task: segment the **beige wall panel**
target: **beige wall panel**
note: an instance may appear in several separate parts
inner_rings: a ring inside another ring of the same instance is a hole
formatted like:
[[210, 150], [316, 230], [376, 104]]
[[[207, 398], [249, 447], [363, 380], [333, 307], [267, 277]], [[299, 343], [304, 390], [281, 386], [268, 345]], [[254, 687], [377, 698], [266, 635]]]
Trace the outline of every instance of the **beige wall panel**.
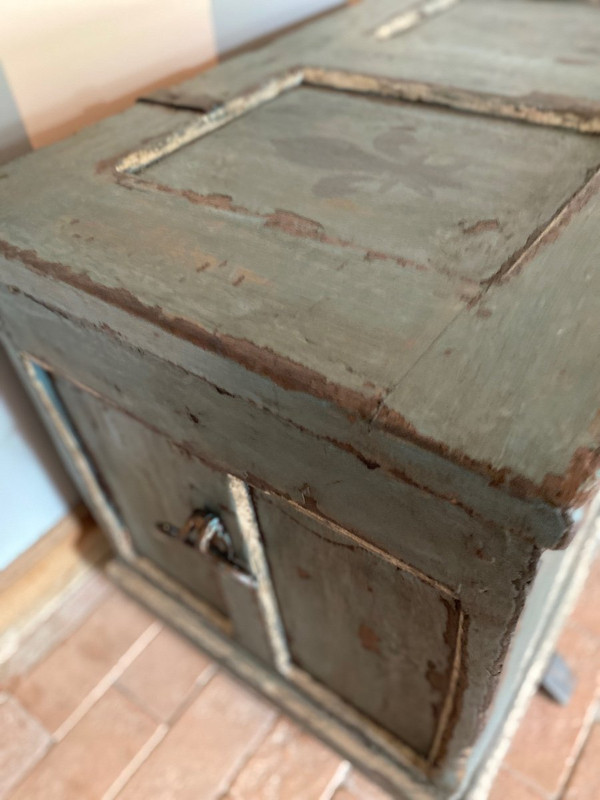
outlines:
[[76, 131], [81, 127], [124, 107], [145, 87], [168, 84], [174, 78], [213, 60], [215, 55], [211, 0], [173, 0], [167, 4], [159, 0], [53, 0], [4, 0], [0, 31], [0, 49], [6, 74], [32, 145], [38, 147]]

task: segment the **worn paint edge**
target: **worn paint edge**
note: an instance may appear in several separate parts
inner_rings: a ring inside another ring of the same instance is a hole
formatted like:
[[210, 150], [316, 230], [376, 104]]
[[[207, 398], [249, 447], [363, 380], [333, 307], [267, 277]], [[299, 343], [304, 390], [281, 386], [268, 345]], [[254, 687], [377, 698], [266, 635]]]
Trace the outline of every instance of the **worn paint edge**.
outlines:
[[[261, 484], [257, 487], [268, 499], [272, 497], [282, 500], [302, 514], [333, 529], [339, 534], [352, 540], [357, 546], [386, 561], [403, 572], [407, 573], [454, 601], [460, 601], [459, 594], [450, 587], [436, 580], [427, 574], [365, 539], [326, 516], [315, 512], [287, 496]], [[223, 472], [222, 468], [203, 457], [180, 442], [174, 441], [163, 432], [135, 416], [100, 393], [63, 373], [54, 369], [40, 360], [32, 356], [26, 356], [29, 362], [50, 373], [55, 372], [81, 390], [91, 395], [165, 439], [182, 452], [191, 454], [211, 470]], [[256, 549], [261, 547], [259, 528], [255, 513], [249, 497], [246, 481], [232, 473], [227, 472], [230, 490], [235, 502], [236, 512], [239, 508], [249, 526], [243, 533], [248, 533], [248, 538], [244, 537], [246, 544], [251, 544], [254, 549], [252, 554], [256, 555]], [[267, 562], [256, 564], [264, 579], [270, 583], [270, 578]]]
[[476, 290], [477, 284], [470, 275], [436, 265], [426, 265], [390, 252], [378, 251], [346, 239], [328, 234], [322, 224], [314, 220], [285, 209], [278, 209], [264, 213], [235, 203], [232, 196], [217, 194], [201, 194], [189, 189], [181, 189], [143, 178], [137, 174], [129, 172], [115, 174], [115, 181], [126, 189], [144, 192], [158, 192], [182, 199], [194, 205], [207, 207], [219, 212], [262, 221], [265, 227], [279, 230], [291, 236], [313, 240], [321, 244], [357, 252], [367, 262], [391, 261], [403, 268], [412, 268], [418, 271], [426, 271], [431, 270], [442, 275], [451, 282], [459, 282], [459, 299], [471, 302], [477, 297]]
[[20, 361], [29, 384], [34, 391], [45, 413], [46, 418], [63, 445], [91, 503], [109, 536], [115, 549], [124, 560], [131, 561], [134, 557], [134, 550], [128, 533], [124, 528], [112, 507], [103, 493], [88, 459], [66, 415], [59, 408], [38, 374], [42, 368], [25, 354], [20, 354]]
[[[455, 601], [460, 601], [459, 595], [454, 590], [429, 576], [425, 573], [384, 550], [330, 519], [314, 512], [306, 507], [287, 497], [283, 497], [286, 503], [302, 514], [307, 516], [331, 528], [340, 535], [351, 540], [360, 548], [386, 561], [401, 571], [406, 573], [435, 589], [443, 595]], [[268, 498], [272, 495], [277, 498], [282, 498], [280, 494], [264, 489], [260, 489]], [[276, 505], [277, 510], [281, 510], [280, 506]]]
[[461, 0], [426, 0], [425, 2], [416, 5], [393, 17], [375, 29], [373, 33], [374, 38], [381, 42], [386, 41], [399, 35], [405, 33], [421, 24], [429, 19], [442, 13], [448, 10], [457, 4]]
[[164, 136], [158, 137], [145, 146], [132, 151], [118, 159], [112, 168], [118, 173], [135, 173], [203, 136], [226, 125], [246, 113], [276, 98], [285, 92], [297, 87], [302, 83], [303, 77], [302, 69], [294, 68], [271, 77], [257, 87], [252, 87], [204, 114], [200, 114], [198, 118], [176, 128]]
[[482, 292], [472, 301], [472, 305], [476, 304], [491, 286], [504, 284], [514, 275], [518, 275], [524, 266], [532, 260], [543, 247], [554, 242], [575, 216], [579, 212], [597, 195], [600, 189], [600, 167], [595, 167], [588, 175], [583, 183], [559, 208], [552, 217], [530, 236], [524, 247], [509, 259], [494, 273], [488, 278], [481, 281]]
[[[67, 410], [60, 411], [43, 382], [39, 377], [39, 371], [46, 373], [51, 378], [53, 372], [49, 367], [30, 355], [23, 353], [19, 358], [26, 379], [42, 405], [47, 423], [60, 439], [64, 446], [71, 461], [70, 466], [82, 483], [94, 509], [112, 543], [114, 550], [120, 557], [154, 581], [159, 571], [149, 560], [137, 554], [129, 534], [122, 524], [106, 494], [99, 483], [87, 456], [80, 444], [76, 429], [70, 420]], [[209, 604], [197, 597], [160, 571], [166, 589], [174, 596], [180, 599], [210, 622], [216, 628], [231, 636], [232, 630], [231, 620], [221, 614]], [[103, 400], [102, 396], [91, 391], [65, 376], [65, 380]]]
[[233, 360], [251, 371], [264, 376], [286, 390], [312, 394], [320, 399], [332, 401], [350, 414], [368, 419], [375, 412], [382, 398], [381, 392], [366, 395], [359, 391], [333, 383], [316, 370], [309, 368], [270, 349], [247, 340], [214, 331], [210, 331], [193, 321], [166, 313], [159, 307], [146, 305], [127, 289], [107, 286], [96, 282], [87, 274], [75, 272], [70, 266], [61, 263], [42, 260], [34, 250], [23, 250], [0, 239], [0, 254], [10, 260], [18, 261], [35, 273], [69, 285], [77, 290], [94, 297], [133, 316], [143, 320], [216, 355]]
[[[387, 458], [382, 458], [376, 461], [349, 443], [316, 432], [296, 422], [292, 419], [277, 413], [271, 408], [241, 395], [232, 396], [273, 417], [285, 425], [289, 425], [317, 442], [330, 444], [357, 459], [368, 467], [377, 469], [390, 478], [427, 496], [450, 504], [486, 527], [497, 527], [497, 523], [493, 518], [482, 514], [458, 497], [435, 489], [415, 479], [407, 472], [399, 469]], [[105, 324], [98, 326], [68, 314], [55, 306], [42, 301], [15, 287], [8, 287], [9, 291], [19, 293], [29, 301], [67, 320], [74, 325], [92, 330], [100, 334], [110, 336], [119, 342], [120, 346], [130, 349], [134, 346]], [[159, 434], [165, 436], [163, 432], [151, 426], [148, 420], [141, 419], [106, 396], [85, 384], [62, 369], [58, 369], [39, 356], [29, 353], [28, 357], [37, 363], [48, 372], [58, 374], [83, 390], [95, 396]], [[187, 370], [173, 362], [166, 362], [163, 357], [150, 350], [148, 352], [153, 358], [166, 363], [171, 367], [190, 375], [212, 389], [218, 391], [223, 391], [221, 387], [197, 372]], [[506, 529], [528, 542], [532, 541], [532, 537], [526, 535], [522, 529], [514, 524], [509, 524]], [[206, 462], [208, 466], [215, 468], [215, 464], [209, 464], [204, 457], [194, 451], [194, 456]], [[176, 443], [176, 446], [188, 452], [184, 444]], [[277, 494], [272, 488], [268, 486], [267, 490]]]
[[552, 614], [544, 631], [538, 642], [537, 652], [519, 689], [509, 711], [487, 753], [483, 754], [479, 766], [473, 774], [469, 783], [469, 800], [487, 800], [491, 787], [513, 738], [527, 710], [529, 702], [536, 691], [551, 656], [562, 628], [582, 589], [598, 549], [598, 537], [600, 533], [600, 526], [597, 521], [595, 535], [590, 535], [577, 558], [571, 576], [567, 578], [568, 584], [563, 595], [558, 598], [555, 604], [557, 613]]
[[448, 689], [443, 704], [434, 738], [427, 760], [430, 766], [435, 765], [442, 750], [444, 740], [452, 731], [452, 714], [459, 695], [461, 671], [464, 667], [463, 662], [463, 655], [466, 649], [466, 636], [467, 628], [464, 611], [459, 604], [457, 630]]
[[346, 70], [305, 66], [303, 70], [303, 81], [306, 85], [342, 91], [376, 95], [380, 97], [449, 108], [455, 110], [545, 126], [564, 128], [584, 133], [600, 134], [600, 106], [582, 100], [578, 102], [556, 96], [536, 93], [520, 96], [483, 92], [430, 82], [370, 75]]
[[263, 621], [274, 659], [276, 667], [281, 674], [286, 675], [290, 667], [290, 656], [275, 593], [271, 582], [268, 564], [262, 544], [257, 520], [245, 482], [229, 473], [227, 479], [229, 490], [234, 502], [234, 507], [239, 526], [246, 548], [250, 570], [257, 582], [257, 598], [262, 613]]
[[[115, 175], [138, 170], [214, 129], [202, 123], [218, 113], [218, 127], [251, 109], [303, 84], [339, 90], [373, 94], [418, 102], [432, 102], [462, 109], [549, 125], [556, 125], [588, 132], [600, 132], [600, 113], [594, 114], [588, 109], [541, 109], [539, 104], [508, 104], [505, 96], [467, 91], [431, 84], [383, 78], [345, 71], [310, 67], [299, 67], [274, 77], [259, 86], [239, 95], [219, 109], [189, 123], [144, 149], [132, 152], [112, 166]], [[499, 469], [458, 453], [454, 458], [449, 449], [418, 434], [407, 421], [384, 406], [385, 398], [391, 394], [389, 389], [370, 418], [371, 423], [389, 421], [397, 428], [399, 422], [404, 429], [399, 435], [405, 437], [409, 432], [413, 442], [488, 476], [505, 491], [525, 499], [540, 498], [554, 507], [567, 508], [584, 500], [590, 492], [590, 478], [600, 461], [600, 452], [577, 450], [564, 475], [547, 475], [540, 484], [504, 468]], [[492, 282], [498, 282], [520, 268], [528, 257], [570, 218], [578, 203], [585, 202], [596, 191], [595, 180], [589, 180], [581, 190], [531, 243], [527, 241], [524, 251], [501, 266], [500, 271], [484, 282], [482, 291], [474, 301], [480, 299]], [[507, 488], [506, 477], [511, 477]]]
[[547, 473], [540, 482], [527, 478], [508, 467], [499, 467], [468, 455], [439, 441], [418, 432], [414, 426], [398, 412], [382, 404], [371, 422], [378, 423], [383, 430], [404, 440], [415, 444], [430, 452], [436, 453], [455, 464], [485, 477], [488, 481], [489, 488], [501, 491], [508, 495], [528, 501], [540, 500], [550, 508], [557, 509], [562, 516], [564, 528], [560, 539], [544, 543], [544, 547], [560, 548], [568, 544], [577, 512], [597, 489], [598, 483], [597, 473], [600, 469], [600, 447], [594, 449], [583, 447], [577, 448], [563, 474]]
[[[576, 452], [572, 464], [556, 485], [556, 476], [547, 476], [550, 485], [538, 484], [506, 468], [497, 468], [452, 449], [440, 442], [417, 432], [413, 425], [401, 415], [384, 405], [384, 396], [381, 391], [369, 395], [331, 382], [320, 373], [271, 350], [232, 336], [209, 331], [194, 322], [167, 314], [161, 308], [147, 306], [126, 289], [109, 287], [95, 282], [86, 274], [75, 273], [68, 265], [41, 260], [35, 251], [21, 249], [0, 239], [0, 252], [6, 259], [18, 261], [33, 272], [65, 283], [129, 314], [159, 327], [166, 332], [222, 357], [228, 358], [249, 370], [269, 379], [286, 390], [304, 393], [336, 405], [352, 419], [358, 417], [388, 433], [488, 479], [490, 489], [498, 490], [526, 501], [541, 500], [551, 508], [557, 508], [564, 516], [566, 533], [572, 524], [570, 508], [574, 505], [580, 505], [590, 493], [591, 487], [587, 484], [595, 471], [591, 468], [587, 474], [582, 470], [586, 483], [583, 487], [572, 480], [572, 474], [582, 454]], [[561, 546], [566, 540], [564, 532], [560, 540], [546, 546]]]
[[[370, 75], [347, 70], [309, 66], [298, 66], [273, 75], [257, 86], [251, 87], [164, 135], [115, 159], [99, 163], [99, 172], [109, 167], [119, 174], [139, 172], [159, 160], [287, 92], [303, 85], [345, 92], [375, 95], [382, 98], [445, 107], [477, 114], [527, 122], [539, 125], [565, 128], [583, 133], [600, 133], [600, 109], [594, 104], [538, 93], [520, 96], [483, 92], [430, 82]], [[452, 4], [459, 0], [432, 0], [432, 6]]]
[[[416, 754], [422, 764], [426, 764], [428, 769], [435, 765], [442, 750], [444, 742], [451, 734], [453, 727], [453, 713], [461, 694], [461, 678], [466, 679], [466, 667], [463, 655], [466, 651], [468, 624], [468, 618], [463, 611], [459, 595], [426, 574], [340, 525], [315, 513], [294, 501], [286, 499], [286, 504], [292, 506], [300, 513], [314, 519], [335, 531], [344, 538], [350, 539], [359, 548], [374, 555], [379, 559], [389, 563], [399, 570], [408, 574], [435, 589], [440, 595], [444, 595], [453, 601], [453, 605], [448, 608], [448, 615], [452, 609], [457, 616], [456, 631], [449, 659], [450, 675], [447, 690], [442, 703], [442, 710], [439, 716], [432, 744], [426, 759]], [[277, 511], [288, 517], [285, 508], [279, 504], [275, 505]], [[272, 493], [263, 490], [263, 494], [268, 502]], [[293, 669], [300, 669], [293, 664]]]

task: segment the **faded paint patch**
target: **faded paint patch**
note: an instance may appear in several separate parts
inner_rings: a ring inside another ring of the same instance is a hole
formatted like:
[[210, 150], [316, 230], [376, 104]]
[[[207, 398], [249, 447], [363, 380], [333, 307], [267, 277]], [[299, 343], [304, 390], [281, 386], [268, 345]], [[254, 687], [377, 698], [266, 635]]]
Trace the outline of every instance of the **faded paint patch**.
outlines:
[[267, 286], [271, 285], [271, 281], [249, 269], [243, 268], [238, 268], [231, 282], [233, 286], [237, 287], [238, 286], [245, 282], [251, 283], [260, 286]]
[[358, 633], [362, 648], [380, 655], [381, 654], [380, 645], [380, 638], [373, 629], [364, 623], [360, 624]]
[[467, 235], [482, 233], [488, 231], [499, 230], [500, 225], [497, 219], [483, 219], [471, 224], [468, 224], [463, 220], [459, 222], [459, 226], [463, 233]]

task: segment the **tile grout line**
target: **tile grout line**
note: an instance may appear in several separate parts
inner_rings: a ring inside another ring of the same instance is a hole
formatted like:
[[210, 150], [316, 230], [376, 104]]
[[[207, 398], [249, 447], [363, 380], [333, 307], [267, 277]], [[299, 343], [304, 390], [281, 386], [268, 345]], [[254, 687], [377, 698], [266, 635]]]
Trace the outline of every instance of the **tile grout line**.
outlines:
[[219, 665], [214, 662], [208, 664], [202, 672], [198, 676], [188, 694], [168, 718], [167, 723], [169, 727], [173, 727], [204, 690], [207, 686], [215, 677], [219, 671]]
[[598, 712], [600, 708], [600, 701], [597, 697], [591, 702], [586, 714], [578, 735], [571, 755], [565, 761], [565, 765], [564, 774], [561, 778], [558, 789], [554, 796], [556, 798], [563, 798], [566, 792], [585, 749], [585, 746], [596, 723]]
[[121, 684], [118, 679], [113, 685], [113, 688], [145, 714], [151, 718], [157, 725], [166, 724], [169, 723], [162, 720], [153, 712], [152, 712], [143, 705], [138, 697], [127, 687]]
[[498, 771], [498, 775], [502, 769], [525, 786], [533, 791], [545, 800], [556, 800], [556, 795], [545, 790], [534, 780], [524, 773], [519, 770], [502, 763]]
[[146, 742], [129, 762], [111, 785], [102, 796], [100, 800], [114, 800], [120, 793], [142, 765], [150, 756], [165, 737], [169, 730], [169, 726], [165, 723], [160, 723]]
[[116, 681], [125, 670], [158, 634], [162, 628], [162, 623], [154, 621], [135, 641], [80, 703], [77, 707], [58, 728], [53, 735], [54, 742], [59, 742], [64, 738], [89, 710]]
[[122, 684], [119, 676], [114, 684], [114, 688], [131, 702], [139, 709], [154, 720], [158, 724], [165, 724], [170, 727], [174, 725], [189, 706], [213, 677], [218, 670], [218, 665], [214, 663], [209, 663], [197, 676], [186, 695], [177, 706], [165, 721], [153, 711], [147, 707], [142, 698], [137, 695], [134, 690]]
[[240, 759], [240, 763], [235, 769], [227, 781], [227, 785], [222, 788], [216, 796], [214, 800], [231, 800], [230, 795], [230, 791], [235, 782], [245, 768], [255, 755], [261, 746], [272, 732], [280, 720], [285, 719], [285, 716], [279, 713], [276, 713], [271, 723], [267, 726], [263, 735], [258, 740], [254, 746]]
[[344, 759], [338, 766], [329, 782], [321, 794], [318, 800], [332, 800], [338, 789], [342, 787], [350, 773], [352, 766], [350, 762]]
[[101, 800], [115, 800], [120, 793], [152, 754], [174, 725], [196, 699], [218, 671], [218, 665], [213, 663], [208, 665], [200, 674], [195, 681], [187, 696], [169, 718], [166, 722], [161, 722], [148, 710], [140, 702], [127, 688], [116, 682], [114, 687], [142, 711], [157, 722], [157, 728], [147, 741], [130, 761], [111, 785], [102, 796]]
[[25, 770], [21, 773], [15, 783], [10, 787], [5, 799], [3, 795], [1, 800], [10, 800], [10, 798], [33, 771], [49, 754], [56, 745], [50, 733], [39, 719], [27, 709], [11, 691], [4, 689], [0, 691], [0, 697], [4, 696], [16, 703], [21, 710], [35, 721], [42, 729], [46, 734], [47, 738], [45, 742], [43, 751], [38, 759], [27, 766]]

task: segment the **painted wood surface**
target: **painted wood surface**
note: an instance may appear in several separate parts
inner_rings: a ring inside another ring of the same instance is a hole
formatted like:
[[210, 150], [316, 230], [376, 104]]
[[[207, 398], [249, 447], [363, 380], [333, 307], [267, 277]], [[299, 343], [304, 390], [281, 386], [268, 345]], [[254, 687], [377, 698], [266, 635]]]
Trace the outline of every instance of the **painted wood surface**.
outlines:
[[[504, 562], [514, 552], [517, 564], [521, 553], [530, 551], [531, 542], [513, 535], [491, 521], [478, 519], [460, 507], [410, 485], [360, 459], [335, 443], [313, 437], [309, 433], [246, 401], [228, 395], [162, 359], [126, 346], [101, 331], [78, 326], [15, 294], [2, 308], [14, 334], [31, 355], [50, 365], [57, 374], [86, 387], [101, 396], [115, 409], [122, 409], [133, 419], [141, 420], [185, 450], [202, 459], [211, 468], [236, 475], [259, 487], [263, 486], [356, 532], [391, 553], [409, 555], [414, 566], [453, 589], [461, 585], [463, 594], [477, 600], [484, 589], [503, 585], [496, 561]], [[469, 563], [477, 550], [481, 557], [478, 575], [474, 577]], [[360, 495], [366, 499], [362, 505], [354, 501]], [[439, 550], [442, 535], [447, 546]]]
[[161, 584], [147, 580], [121, 562], [113, 561], [108, 566], [109, 575], [127, 592], [133, 595], [161, 617], [168, 620], [179, 630], [239, 677], [254, 686], [273, 702], [281, 707], [295, 719], [367, 772], [403, 800], [445, 800], [444, 793], [439, 791], [422, 775], [409, 772], [377, 749], [366, 747], [364, 736], [367, 725], [356, 724], [352, 727], [339, 725], [329, 705], [310, 699], [297, 687], [267, 669], [233, 644], [231, 640], [217, 633], [199, 616], [177, 602]]
[[[6, 256], [117, 304], [207, 348], [233, 358], [283, 385], [330, 400], [382, 427], [386, 427], [431, 449], [443, 449], [446, 440], [443, 420], [439, 430], [423, 435], [411, 428], [409, 407], [386, 414], [385, 399], [401, 380], [412, 382], [412, 367], [456, 315], [474, 302], [473, 286], [454, 286], [450, 276], [402, 267], [396, 262], [375, 257], [374, 262], [348, 248], [330, 245], [281, 226], [268, 226], [265, 221], [245, 220], [225, 209], [209, 207], [166, 193], [140, 192], [133, 205], [125, 188], [93, 177], [81, 168], [77, 180], [92, 180], [95, 188], [84, 189], [85, 205], [73, 198], [72, 212], [42, 221], [57, 204], [39, 192], [40, 230], [50, 225], [41, 254], [30, 258], [25, 247], [4, 246]], [[541, 498], [556, 506], [563, 503], [535, 474], [525, 473], [510, 464], [516, 480], [505, 482], [513, 493]], [[452, 456], [485, 474], [488, 463], [495, 484], [509, 458], [503, 443], [500, 452], [492, 445], [489, 462], [469, 464], [470, 446]], [[552, 468], [560, 485], [567, 482], [566, 470], [575, 450], [570, 446], [580, 431], [568, 430], [562, 457]], [[28, 178], [21, 169], [14, 191], [25, 192], [29, 180], [40, 186], [41, 156]], [[144, 108], [131, 113], [164, 124], [171, 113]], [[14, 202], [8, 210], [6, 225], [26, 228]], [[345, 314], [340, 316], [339, 297], [351, 300]], [[66, 246], [67, 266], [55, 260]], [[201, 226], [203, 249], [199, 251], [195, 233]], [[69, 266], [67, 262], [85, 264], [85, 274]], [[295, 264], [284, 270], [279, 266], [288, 262], [292, 252]], [[28, 217], [37, 216], [29, 199]], [[120, 267], [127, 253], [127, 270]], [[373, 262], [377, 269], [377, 280], [373, 280]], [[53, 164], [61, 158], [54, 150]], [[173, 221], [165, 227], [165, 214]], [[173, 285], [182, 290], [174, 296]]]
[[293, 661], [427, 759], [435, 744], [436, 728], [443, 725], [444, 700], [451, 694], [455, 653], [461, 642], [461, 617], [455, 598], [412, 573], [368, 550], [341, 532], [263, 493], [255, 493], [257, 511], [273, 581]]
[[[87, 374], [90, 370], [82, 351], [68, 346], [69, 337], [77, 336], [82, 327], [119, 341], [127, 348], [151, 353], [161, 360], [176, 364], [191, 376], [218, 388], [220, 395], [247, 402], [263, 410], [266, 419], [274, 415], [283, 422], [316, 438], [320, 444], [334, 445], [373, 471], [379, 471], [399, 482], [460, 508], [468, 516], [536, 541], [542, 546], [554, 546], [562, 541], [570, 523], [559, 511], [539, 502], [529, 502], [506, 494], [498, 488], [489, 487], [487, 479], [415, 444], [374, 428], [311, 395], [290, 391], [222, 356], [202, 349], [162, 329], [154, 329], [150, 338], [144, 321], [88, 295], [83, 297], [69, 286], [58, 284], [52, 307], [46, 300], [36, 302], [31, 298], [44, 296], [45, 281], [42, 275], [20, 269], [17, 263], [7, 261], [5, 277], [12, 286], [6, 297], [5, 318], [25, 349], [48, 363], [60, 354], [56, 364], [69, 365], [67, 372]], [[44, 331], [42, 338], [34, 334], [38, 323]], [[27, 324], [30, 313], [36, 321], [34, 325]], [[100, 347], [96, 344], [91, 357], [95, 358]], [[67, 329], [61, 329], [59, 320], [65, 320]], [[65, 343], [62, 330], [70, 330]]]
[[475, 519], [456, 506], [390, 478], [332, 443], [312, 441], [308, 434], [237, 398], [230, 398], [162, 360], [126, 346], [103, 332], [77, 326], [18, 295], [12, 295], [10, 305], [2, 306], [14, 336], [34, 354], [53, 364], [55, 369], [105, 396], [110, 404], [146, 421], [157, 431], [212, 467], [237, 474], [259, 488], [265, 486], [309, 511], [334, 519], [351, 533], [398, 558], [459, 594], [469, 621], [463, 706], [445, 753], [447, 765], [460, 756], [465, 742], [472, 740], [491, 695], [490, 673], [498, 673], [539, 554], [535, 545], [500, 528]]
[[[423, 106], [377, 102], [360, 96], [302, 86], [284, 94], [138, 172], [130, 189], [161, 194], [179, 194], [193, 204], [211, 206], [224, 210], [243, 227], [251, 221], [301, 238], [310, 238], [364, 257], [364, 272], [376, 285], [382, 261], [389, 261], [395, 268], [442, 274], [466, 293], [469, 280], [486, 280], [584, 183], [588, 170], [600, 161], [600, 141], [590, 137], [494, 121], [484, 117], [432, 110]], [[331, 275], [311, 325], [311, 339], [331, 341], [331, 301], [336, 297], [336, 315], [352, 316], [354, 324], [364, 326], [369, 322], [339, 302], [341, 287]], [[241, 289], [244, 281], [262, 284], [266, 292], [283, 279], [266, 270], [227, 276]], [[393, 316], [397, 326], [401, 325], [408, 312], [403, 308]], [[377, 306], [389, 313], [385, 300], [377, 297]], [[420, 339], [414, 318], [411, 334]], [[339, 357], [348, 362], [348, 354], [339, 349]], [[550, 162], [554, 167], [551, 173], [544, 168]], [[220, 271], [211, 262], [205, 268]], [[431, 282], [423, 280], [424, 293]]]
[[[253, 522], [244, 517], [243, 497], [239, 497], [239, 489], [227, 474], [211, 469], [190, 453], [91, 393], [82, 390], [64, 378], [55, 375], [52, 381], [85, 453], [95, 471], [100, 488], [120, 519], [133, 543], [136, 565], [142, 569], [147, 561], [193, 595], [208, 603], [227, 620], [211, 614], [210, 621], [225, 629], [229, 620], [234, 636], [249, 651], [266, 663], [278, 662], [278, 654], [272, 642], [274, 622], [268, 619], [259, 585], [260, 567], [247, 529]], [[164, 522], [181, 528], [196, 511], [215, 513], [220, 518], [233, 546], [231, 556], [236, 566], [209, 554], [204, 554], [159, 532], [156, 527]]]
[[123, 516], [137, 552], [153, 561], [187, 588], [227, 616], [227, 610], [216, 566], [211, 560], [158, 532], [157, 523], [166, 521], [178, 527], [182, 526], [195, 510], [210, 506], [214, 513], [221, 515], [242, 559], [245, 557], [236, 518], [230, 506], [226, 476], [211, 471], [188, 454], [179, 451], [168, 442], [86, 392], [82, 392], [64, 380], [56, 378], [55, 385], [103, 482], [109, 486], [109, 495]]
[[[257, 52], [250, 52], [238, 59], [171, 89], [168, 102], [190, 108], [203, 93], [224, 100], [250, 82], [261, 79], [270, 64], [277, 63], [285, 66], [310, 65], [381, 77], [383, 81], [395, 80], [397, 91], [411, 99], [534, 122], [598, 132], [600, 128], [600, 92], [598, 34], [600, 11], [596, 4], [581, 0], [558, 2], [551, 0], [463, 0], [454, 3], [398, 2], [392, 0], [363, 0], [349, 9], [338, 12], [275, 41]], [[423, 13], [430, 7], [435, 13]]]

